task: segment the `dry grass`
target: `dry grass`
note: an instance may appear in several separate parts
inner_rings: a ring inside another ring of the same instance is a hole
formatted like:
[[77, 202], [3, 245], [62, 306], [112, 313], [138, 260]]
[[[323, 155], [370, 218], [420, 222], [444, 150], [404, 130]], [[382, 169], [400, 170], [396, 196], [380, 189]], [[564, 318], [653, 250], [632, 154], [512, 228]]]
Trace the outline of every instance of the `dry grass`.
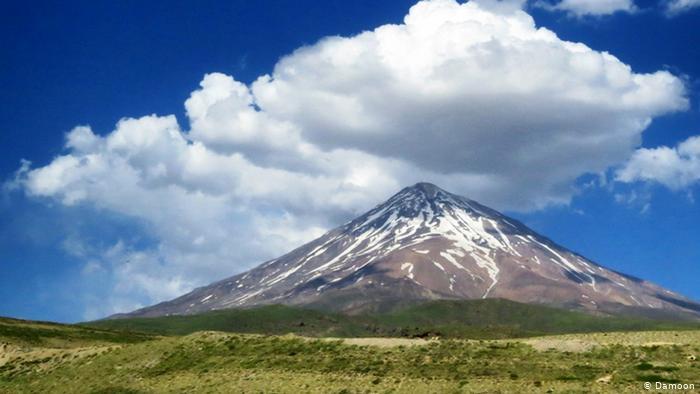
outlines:
[[576, 352], [587, 351], [597, 347], [608, 345], [637, 346], [645, 347], [666, 346], [679, 346], [700, 344], [700, 331], [648, 331], [646, 332], [621, 332], [599, 333], [576, 334], [556, 335], [523, 339], [517, 341], [528, 344], [539, 350], [555, 349], [555, 350]]

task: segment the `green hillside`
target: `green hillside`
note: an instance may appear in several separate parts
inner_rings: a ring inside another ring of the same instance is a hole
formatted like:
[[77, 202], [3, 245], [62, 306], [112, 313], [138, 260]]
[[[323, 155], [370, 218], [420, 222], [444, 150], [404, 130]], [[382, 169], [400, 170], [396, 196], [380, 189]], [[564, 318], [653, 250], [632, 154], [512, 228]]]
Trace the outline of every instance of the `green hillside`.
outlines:
[[26, 346], [48, 346], [58, 348], [66, 346], [84, 346], [106, 344], [112, 343], [117, 344], [135, 343], [153, 339], [153, 335], [144, 333], [116, 331], [103, 329], [96, 327], [90, 327], [44, 322], [30, 321], [0, 317], [0, 342]]
[[276, 335], [294, 333], [310, 336], [336, 336], [343, 337], [368, 335], [359, 322], [362, 318], [354, 318], [342, 315], [280, 305], [271, 305], [249, 309], [234, 309], [215, 311], [194, 315], [147, 318], [135, 318], [108, 320], [103, 320], [85, 323], [86, 326], [111, 329], [117, 329], [171, 335], [182, 335], [200, 331], [217, 331]]
[[209, 312], [196, 315], [106, 320], [86, 323], [92, 327], [139, 331], [166, 335], [171, 334], [181, 335], [206, 330], [277, 335], [290, 333], [316, 337], [363, 337], [372, 336], [395, 337], [424, 337], [437, 336], [455, 338], [473, 338], [477, 339], [519, 337], [558, 333], [684, 329], [700, 328], [699, 323], [663, 321], [639, 318], [593, 316], [586, 313], [497, 299], [454, 301], [441, 300], [408, 307], [395, 312], [380, 314], [351, 316], [280, 305], [265, 306], [248, 309], [233, 309]]

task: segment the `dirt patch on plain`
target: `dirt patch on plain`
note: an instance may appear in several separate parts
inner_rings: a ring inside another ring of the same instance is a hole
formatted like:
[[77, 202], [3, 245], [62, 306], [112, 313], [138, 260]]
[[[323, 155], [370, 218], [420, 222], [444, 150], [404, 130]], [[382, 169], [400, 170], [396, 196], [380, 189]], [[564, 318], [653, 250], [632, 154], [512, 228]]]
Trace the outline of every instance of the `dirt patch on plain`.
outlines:
[[523, 340], [522, 342], [531, 345], [536, 350], [540, 351], [555, 350], [565, 352], [587, 352], [599, 345], [597, 343], [578, 339], [556, 338], [536, 338], [534, 339]]
[[367, 346], [387, 347], [410, 346], [422, 346], [438, 341], [436, 340], [429, 340], [417, 338], [375, 338], [370, 337], [366, 338], [337, 338], [332, 340], [339, 340], [348, 345]]

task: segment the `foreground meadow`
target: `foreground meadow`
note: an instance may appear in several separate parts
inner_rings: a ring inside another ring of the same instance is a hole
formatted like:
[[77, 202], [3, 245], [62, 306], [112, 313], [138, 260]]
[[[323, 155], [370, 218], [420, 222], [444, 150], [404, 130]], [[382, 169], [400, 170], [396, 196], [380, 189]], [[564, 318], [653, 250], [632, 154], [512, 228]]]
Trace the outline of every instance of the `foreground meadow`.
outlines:
[[679, 331], [585, 334], [576, 334], [507, 340], [434, 340], [388, 338], [312, 339], [294, 336], [269, 336], [212, 332], [200, 332], [185, 336], [140, 336], [126, 333], [122, 337], [95, 330], [83, 333], [78, 330], [74, 333], [38, 336], [0, 335], [0, 393], [173, 393], [192, 392], [215, 393], [362, 393], [561, 392], [642, 392], [644, 382], [700, 383], [700, 363], [694, 359], [700, 354], [700, 331]]

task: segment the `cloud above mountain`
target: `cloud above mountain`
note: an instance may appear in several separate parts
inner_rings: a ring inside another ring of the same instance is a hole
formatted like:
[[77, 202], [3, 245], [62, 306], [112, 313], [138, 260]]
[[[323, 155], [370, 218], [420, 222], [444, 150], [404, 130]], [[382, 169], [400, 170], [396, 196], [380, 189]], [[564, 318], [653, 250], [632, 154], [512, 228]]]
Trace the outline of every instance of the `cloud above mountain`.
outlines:
[[411, 8], [403, 24], [382, 26], [351, 37], [327, 37], [281, 58], [272, 71], [247, 85], [223, 73], [208, 73], [185, 103], [188, 125], [180, 125], [174, 116], [148, 116], [122, 119], [110, 133], [97, 133], [88, 126], [77, 127], [67, 134], [66, 152], [43, 167], [25, 168], [19, 176], [27, 194], [70, 205], [87, 205], [139, 219], [160, 243], [147, 251], [122, 242], [90, 260], [113, 275], [115, 292], [127, 298], [135, 286], [144, 289], [140, 301], [147, 302], [168, 298], [191, 287], [228, 275], [277, 255], [379, 202], [404, 185], [427, 180], [500, 209], [530, 210], [569, 201], [581, 174], [599, 173], [626, 161], [640, 144], [642, 132], [655, 117], [687, 108], [688, 102], [683, 81], [665, 70], [638, 74], [610, 53], [593, 50], [584, 44], [561, 40], [553, 31], [538, 27], [518, 2], [433, 0], [420, 2]]

